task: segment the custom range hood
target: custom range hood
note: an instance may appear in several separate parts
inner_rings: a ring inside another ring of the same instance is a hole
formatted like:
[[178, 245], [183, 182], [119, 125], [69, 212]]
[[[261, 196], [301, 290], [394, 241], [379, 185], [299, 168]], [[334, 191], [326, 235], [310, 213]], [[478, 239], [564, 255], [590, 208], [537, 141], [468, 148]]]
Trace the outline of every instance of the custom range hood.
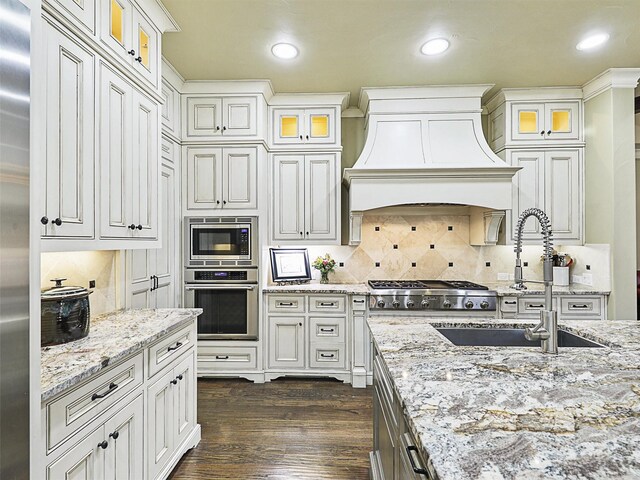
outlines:
[[358, 107], [365, 113], [366, 140], [362, 152], [353, 167], [344, 170], [343, 181], [349, 191], [349, 244], [359, 244], [362, 215], [367, 210], [400, 205], [449, 204], [484, 207], [487, 229], [496, 228], [489, 236], [497, 237], [496, 217], [493, 211], [511, 209], [511, 192], [512, 178], [520, 168], [509, 166], [492, 151], [484, 138], [481, 122], [481, 97], [494, 85], [465, 85], [459, 86], [394, 87], [390, 88], [362, 88]]

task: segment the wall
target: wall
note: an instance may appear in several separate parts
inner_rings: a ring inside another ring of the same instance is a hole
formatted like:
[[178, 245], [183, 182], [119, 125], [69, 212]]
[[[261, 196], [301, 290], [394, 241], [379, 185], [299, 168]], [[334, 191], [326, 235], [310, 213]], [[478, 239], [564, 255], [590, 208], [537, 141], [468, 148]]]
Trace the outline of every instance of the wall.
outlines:
[[118, 309], [124, 304], [120, 290], [121, 282], [118, 281], [121, 270], [119, 265], [120, 255], [118, 251], [87, 251], [85, 252], [70, 252], [42, 253], [41, 258], [41, 288], [48, 288], [55, 284], [49, 280], [56, 278], [67, 278], [65, 285], [75, 285], [89, 288], [89, 280], [96, 280], [96, 286], [89, 298], [90, 302], [91, 315], [96, 315]]

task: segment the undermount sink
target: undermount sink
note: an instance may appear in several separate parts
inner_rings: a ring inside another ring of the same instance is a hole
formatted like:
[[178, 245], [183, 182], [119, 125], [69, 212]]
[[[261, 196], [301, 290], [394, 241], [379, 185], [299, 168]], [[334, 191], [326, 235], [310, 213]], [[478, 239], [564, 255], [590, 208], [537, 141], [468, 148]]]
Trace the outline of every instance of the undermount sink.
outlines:
[[[456, 346], [492, 346], [515, 347], [540, 347], [540, 341], [530, 341], [525, 338], [524, 333], [525, 329], [509, 328], [482, 328], [470, 327], [466, 328], [443, 327], [435, 329], [449, 340]], [[558, 347], [592, 347], [601, 348], [604, 346], [574, 334], [562, 330], [558, 330]]]

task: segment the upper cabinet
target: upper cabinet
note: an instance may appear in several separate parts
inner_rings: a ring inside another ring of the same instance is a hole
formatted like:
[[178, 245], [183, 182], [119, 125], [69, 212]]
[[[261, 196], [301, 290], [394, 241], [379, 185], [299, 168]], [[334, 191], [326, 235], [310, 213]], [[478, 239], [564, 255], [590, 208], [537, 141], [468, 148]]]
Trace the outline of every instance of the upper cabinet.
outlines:
[[187, 96], [186, 101], [186, 140], [210, 140], [233, 137], [255, 137], [257, 133], [257, 96], [231, 96], [225, 97], [203, 96]]
[[296, 145], [301, 146], [318, 144], [327, 145], [336, 144], [336, 118], [339, 113], [337, 108], [311, 108], [307, 109], [299, 108], [295, 109], [279, 108], [272, 108], [272, 144], [277, 145]]
[[584, 143], [582, 103], [582, 90], [574, 88], [543, 88], [539, 89], [503, 89], [486, 104], [489, 110], [488, 140], [491, 147], [496, 151], [512, 147], [548, 146], [552, 147], [564, 145], [579, 146]]

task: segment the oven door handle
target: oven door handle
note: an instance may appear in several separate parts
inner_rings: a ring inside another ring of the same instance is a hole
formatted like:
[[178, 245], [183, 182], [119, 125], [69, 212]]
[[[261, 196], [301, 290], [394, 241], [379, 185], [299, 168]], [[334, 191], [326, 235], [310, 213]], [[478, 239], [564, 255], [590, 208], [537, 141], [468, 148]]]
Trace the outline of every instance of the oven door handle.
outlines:
[[250, 291], [255, 289], [256, 285], [194, 285], [188, 284], [184, 286], [186, 290], [246, 290]]

